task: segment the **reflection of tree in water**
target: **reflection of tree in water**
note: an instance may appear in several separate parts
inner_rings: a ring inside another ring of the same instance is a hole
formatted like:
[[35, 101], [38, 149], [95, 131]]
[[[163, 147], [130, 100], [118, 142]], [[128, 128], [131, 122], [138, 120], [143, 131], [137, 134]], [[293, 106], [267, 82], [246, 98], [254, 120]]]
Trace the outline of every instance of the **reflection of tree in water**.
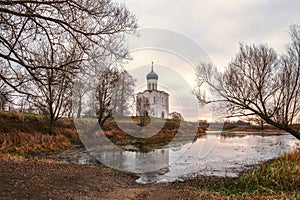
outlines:
[[[162, 128], [158, 132], [158, 133], [149, 137], [141, 138], [143, 137], [136, 137], [139, 135], [148, 134], [143, 131], [143, 127], [139, 126], [134, 126], [136, 132], [134, 136], [126, 133], [124, 130], [120, 129], [117, 123], [114, 119], [110, 119], [105, 122], [101, 127], [103, 131], [105, 136], [114, 144], [124, 148], [129, 145], [133, 146], [135, 151], [148, 152], [154, 149], [159, 149], [164, 147], [168, 145], [172, 142], [172, 146], [177, 143], [181, 145], [192, 141], [199, 137], [204, 135], [196, 132], [195, 125], [194, 123], [177, 121], [170, 120], [166, 120]], [[158, 118], [151, 123], [159, 123]], [[128, 126], [130, 126], [130, 122], [126, 122]], [[137, 123], [140, 120], [136, 119]]]
[[[135, 147], [140, 151], [145, 152], [165, 146], [169, 144], [174, 138], [178, 132], [180, 126], [180, 122], [166, 122], [162, 129], [156, 134], [153, 136], [145, 138], [141, 138], [130, 135], [126, 133], [118, 127], [115, 120], [113, 119], [107, 121], [103, 124], [102, 129], [103, 130], [105, 135], [110, 141], [116, 145], [121, 146], [131, 145]], [[134, 129], [139, 133], [137, 134], [143, 134], [142, 132], [143, 128], [142, 127]]]

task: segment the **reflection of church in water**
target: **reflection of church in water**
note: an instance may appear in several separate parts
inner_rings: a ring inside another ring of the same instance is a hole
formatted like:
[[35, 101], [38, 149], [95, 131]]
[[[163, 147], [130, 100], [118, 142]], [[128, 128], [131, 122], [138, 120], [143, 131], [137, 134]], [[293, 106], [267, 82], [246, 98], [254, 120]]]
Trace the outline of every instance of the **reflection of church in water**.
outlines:
[[137, 111], [137, 116], [147, 116], [161, 118], [168, 118], [169, 112], [169, 94], [163, 91], [161, 91], [157, 90], [157, 87], [158, 75], [154, 72], [153, 67], [153, 61], [152, 63], [152, 68], [151, 72], [148, 73], [146, 77], [147, 79], [147, 88], [148, 89], [143, 92], [139, 92], [137, 95], [137, 107], [136, 105]]

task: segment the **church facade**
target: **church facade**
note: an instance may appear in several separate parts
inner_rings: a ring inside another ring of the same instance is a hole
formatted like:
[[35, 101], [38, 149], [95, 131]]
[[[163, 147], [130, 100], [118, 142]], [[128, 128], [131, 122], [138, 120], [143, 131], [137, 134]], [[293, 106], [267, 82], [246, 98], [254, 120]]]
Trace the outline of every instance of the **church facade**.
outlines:
[[157, 90], [158, 75], [154, 72], [153, 67], [153, 62], [152, 64], [152, 68], [150, 72], [148, 73], [146, 77], [147, 81], [147, 88], [148, 89], [143, 92], [139, 92], [136, 97], [136, 112], [137, 116], [147, 116], [159, 118], [168, 118], [169, 116], [169, 94], [163, 91]]

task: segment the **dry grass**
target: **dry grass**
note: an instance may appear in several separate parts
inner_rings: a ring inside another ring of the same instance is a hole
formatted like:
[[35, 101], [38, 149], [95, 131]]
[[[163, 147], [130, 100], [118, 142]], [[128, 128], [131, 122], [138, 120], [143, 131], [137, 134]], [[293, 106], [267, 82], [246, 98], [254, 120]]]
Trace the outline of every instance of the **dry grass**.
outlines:
[[264, 163], [261, 164], [259, 169], [251, 171], [242, 175], [237, 179], [232, 181], [228, 181], [227, 187], [231, 192], [239, 194], [244, 193], [260, 194], [261, 193], [272, 194], [277, 194], [283, 191], [288, 192], [292, 192], [296, 191], [300, 192], [300, 149], [298, 149], [293, 152], [285, 155], [275, 160]]
[[52, 135], [48, 134], [48, 120], [44, 116], [27, 113], [10, 112], [4, 111], [0, 111], [0, 153], [11, 153], [26, 156], [30, 154], [34, 154], [42, 152], [50, 151], [54, 151], [71, 146], [71, 142], [77, 142], [79, 141], [77, 133], [73, 124], [73, 121], [69, 119], [62, 119], [56, 122], [54, 129], [56, 135]]
[[193, 188], [195, 195], [202, 199], [300, 199], [300, 148], [291, 153], [286, 154], [277, 159], [260, 164], [258, 169], [249, 171], [242, 174], [238, 178], [207, 177], [199, 177], [185, 182]]
[[54, 135], [56, 136], [46, 134], [34, 133], [30, 133], [17, 132], [13, 133], [2, 133], [0, 136], [0, 142], [1, 144], [0, 151], [4, 152], [8, 152], [17, 153], [23, 155], [30, 153], [46, 151], [53, 151], [61, 149], [67, 147], [71, 146], [71, 144], [69, 140], [63, 135]]

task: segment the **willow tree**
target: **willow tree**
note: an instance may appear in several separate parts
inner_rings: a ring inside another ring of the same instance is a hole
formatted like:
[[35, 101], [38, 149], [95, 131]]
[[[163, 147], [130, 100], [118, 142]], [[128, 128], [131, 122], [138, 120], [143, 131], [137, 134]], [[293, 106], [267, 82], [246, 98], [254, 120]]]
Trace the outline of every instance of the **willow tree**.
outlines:
[[[229, 64], [223, 72], [218, 71], [212, 64], [204, 63], [200, 64], [197, 68], [198, 89], [195, 93], [200, 103], [205, 104], [216, 102], [226, 106], [228, 113], [228, 117], [247, 116], [256, 115], [267, 123], [290, 133], [300, 140], [300, 133], [299, 126], [296, 126], [300, 119], [300, 27], [296, 25], [290, 27], [291, 43], [287, 45], [287, 51], [282, 55], [278, 55], [275, 50], [265, 45], [245, 45], [241, 44], [239, 51], [233, 60]], [[213, 94], [210, 98], [203, 91], [203, 85], [210, 87]]]

